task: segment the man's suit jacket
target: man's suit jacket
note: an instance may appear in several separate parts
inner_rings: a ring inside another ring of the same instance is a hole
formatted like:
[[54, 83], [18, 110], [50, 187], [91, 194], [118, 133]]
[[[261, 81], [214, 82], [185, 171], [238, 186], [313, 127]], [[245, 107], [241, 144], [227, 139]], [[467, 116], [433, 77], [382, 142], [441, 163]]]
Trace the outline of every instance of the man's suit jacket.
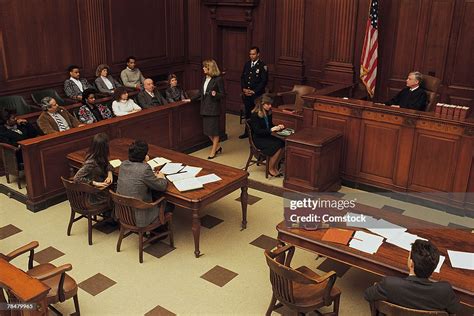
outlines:
[[411, 92], [409, 87], [406, 87], [400, 91], [397, 95], [384, 104], [391, 105], [398, 105], [402, 108], [412, 109], [420, 111], [425, 111], [426, 108], [427, 98], [426, 92], [423, 88], [419, 87]]
[[[75, 98], [78, 96], [82, 96], [82, 92], [79, 88], [71, 79], [67, 79], [64, 83], [64, 90], [66, 95], [70, 98]], [[79, 78], [80, 82], [81, 82], [83, 87], [83, 91], [87, 90], [85, 89], [93, 88], [88, 82], [85, 78]]]
[[[119, 173], [117, 187], [117, 193], [139, 199], [146, 202], [152, 202], [152, 190], [164, 192], [167, 186], [167, 180], [157, 178], [151, 168], [147, 163], [139, 162], [131, 162], [127, 160], [122, 162]], [[159, 214], [159, 207], [142, 210], [135, 209], [136, 224], [141, 227], [149, 225]]]
[[[204, 91], [204, 86], [205, 78], [201, 85], [200, 92], [200, 97], [201, 101], [200, 112], [201, 115], [210, 116], [216, 116], [220, 115], [220, 100], [225, 96], [225, 92], [223, 80], [221, 76], [212, 77], [208, 84], [206, 91]], [[212, 96], [212, 91], [216, 92], [216, 96]]]
[[450, 284], [442, 281], [436, 282], [414, 276], [409, 276], [406, 278], [390, 277], [386, 277], [380, 282], [365, 290], [365, 300], [372, 301], [384, 300], [404, 307], [423, 310], [439, 310], [454, 314], [459, 309], [459, 300], [456, 296]]
[[155, 89], [154, 92], [154, 98], [148, 93], [144, 90], [139, 92], [138, 97], [137, 96], [139, 105], [143, 108], [148, 108], [152, 107], [156, 105], [163, 105], [168, 104], [168, 103], [157, 89]]
[[109, 89], [103, 80], [101, 76], [100, 76], [95, 79], [95, 83], [97, 88], [100, 92], [112, 94], [113, 92], [111, 91], [117, 88], [117, 87], [121, 87], [121, 84], [116, 81], [111, 75], [108, 75], [107, 78], [111, 83], [113, 87], [112, 89]]
[[0, 126], [0, 142], [9, 144], [13, 146], [18, 146], [18, 142], [26, 139], [31, 138], [38, 136], [38, 131], [29, 123], [17, 124], [17, 128], [23, 133], [21, 134], [8, 129], [3, 125]]
[[[43, 111], [37, 120], [37, 124], [44, 134], [49, 134], [59, 132], [59, 128], [56, 122], [47, 111]], [[57, 113], [61, 115], [65, 119], [68, 124], [70, 128], [78, 127], [79, 121], [64, 108], [62, 107], [58, 107]]]

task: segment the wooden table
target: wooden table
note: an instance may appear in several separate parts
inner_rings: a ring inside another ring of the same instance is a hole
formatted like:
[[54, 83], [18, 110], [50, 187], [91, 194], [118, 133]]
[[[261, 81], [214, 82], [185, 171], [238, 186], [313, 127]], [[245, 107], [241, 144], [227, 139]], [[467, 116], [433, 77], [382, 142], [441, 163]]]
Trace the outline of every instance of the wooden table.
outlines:
[[[171, 182], [165, 193], [166, 200], [176, 205], [192, 211], [192, 229], [194, 238], [195, 248], [194, 252], [196, 257], [200, 256], [199, 244], [200, 230], [201, 226], [199, 214], [200, 209], [213, 202], [220, 199], [239, 188], [241, 189], [242, 229], [246, 229], [247, 219], [246, 221], [248, 195], [247, 191], [248, 187], [248, 174], [246, 171], [202, 159], [157, 146], [149, 144], [149, 154], [150, 158], [158, 157], [163, 157], [175, 162], [180, 162], [186, 165], [194, 166], [203, 168], [198, 175], [199, 176], [214, 173], [219, 176], [222, 180], [204, 185], [203, 189], [185, 192], [179, 192]], [[119, 159], [123, 161], [128, 159], [128, 148], [133, 140], [125, 138], [117, 138], [110, 141], [110, 160]], [[87, 149], [83, 149], [66, 155], [72, 169], [76, 170], [81, 167], [85, 159]], [[115, 174], [118, 174], [119, 168], [116, 168]]]
[[[366, 214], [378, 218], [383, 218], [388, 221], [407, 228], [409, 232], [428, 239], [433, 243], [446, 258], [439, 273], [433, 273], [430, 279], [448, 281], [464, 305], [474, 306], [474, 271], [463, 269], [452, 268], [447, 253], [447, 249], [461, 251], [474, 252], [474, 235], [469, 231], [465, 231], [435, 224], [387, 211], [366, 206], [358, 205], [357, 209], [351, 212]], [[287, 228], [285, 222], [277, 224], [278, 238], [282, 243], [289, 243], [332, 259], [381, 276], [387, 275], [403, 277], [408, 276], [407, 259], [409, 252], [398, 247], [384, 242], [377, 252], [373, 255], [339, 244], [320, 241], [326, 230], [320, 229], [312, 231], [296, 228]]]
[[285, 176], [283, 186], [289, 189], [301, 192], [312, 191], [312, 192], [335, 191], [339, 191], [341, 182], [340, 171], [340, 163], [342, 147], [342, 133], [331, 129], [315, 127], [307, 127], [299, 130], [286, 138], [285, 159]]

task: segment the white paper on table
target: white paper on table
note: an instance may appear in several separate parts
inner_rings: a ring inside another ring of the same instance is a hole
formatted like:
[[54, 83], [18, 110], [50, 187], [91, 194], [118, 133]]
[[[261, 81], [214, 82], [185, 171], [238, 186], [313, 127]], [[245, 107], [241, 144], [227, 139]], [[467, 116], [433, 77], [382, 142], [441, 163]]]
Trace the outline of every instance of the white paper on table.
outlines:
[[[346, 223], [346, 226], [349, 227], [365, 228], [374, 227], [377, 220], [373, 217], [368, 215], [364, 215], [365, 217], [365, 222], [354, 222]], [[361, 217], [362, 214], [349, 212], [344, 216], [349, 217]]]
[[389, 222], [383, 219], [379, 219], [376, 223], [377, 224], [373, 227], [368, 228], [368, 230], [385, 238], [389, 239], [393, 239], [397, 237], [407, 230], [403, 227]]
[[195, 176], [193, 173], [189, 172], [179, 172], [179, 173], [168, 175], [165, 177], [171, 182], [173, 182], [182, 180], [190, 178], [194, 178]]
[[203, 185], [205, 184], [214, 182], [222, 180], [222, 179], [215, 174], [213, 173], [214, 174], [210, 174], [202, 176], [195, 178], [198, 181]]
[[152, 170], [169, 162], [171, 162], [171, 161], [165, 158], [161, 157], [155, 157], [147, 162], [150, 166], [152, 169]]
[[457, 268], [465, 269], [474, 270], [474, 253], [457, 251], [447, 250], [452, 267]]
[[119, 159], [115, 159], [108, 162], [112, 165], [113, 168], [119, 167], [121, 164], [121, 160]]
[[203, 185], [193, 177], [182, 180], [173, 182], [173, 183], [177, 189], [181, 192], [192, 190], [196, 189], [203, 188]]
[[392, 238], [387, 238], [387, 242], [394, 245], [406, 250], [409, 251], [411, 250], [411, 246], [417, 239], [426, 240], [428, 239], [422, 238], [418, 236], [407, 232], [404, 232]]
[[169, 162], [165, 164], [160, 171], [162, 173], [166, 175], [169, 174], [174, 174], [179, 172], [183, 167], [182, 163], [175, 163]]
[[180, 171], [183, 172], [188, 172], [188, 173], [193, 175], [194, 176], [195, 176], [203, 169], [200, 167], [186, 166]]
[[383, 242], [383, 237], [371, 234], [366, 233], [361, 231], [356, 231], [349, 244], [349, 247], [368, 253], [372, 254], [376, 253], [379, 248]]
[[434, 272], [439, 273], [442, 265], [443, 265], [443, 264], [445, 260], [445, 256], [441, 255], [440, 256], [439, 261], [437, 266], [435, 270], [434, 271]]

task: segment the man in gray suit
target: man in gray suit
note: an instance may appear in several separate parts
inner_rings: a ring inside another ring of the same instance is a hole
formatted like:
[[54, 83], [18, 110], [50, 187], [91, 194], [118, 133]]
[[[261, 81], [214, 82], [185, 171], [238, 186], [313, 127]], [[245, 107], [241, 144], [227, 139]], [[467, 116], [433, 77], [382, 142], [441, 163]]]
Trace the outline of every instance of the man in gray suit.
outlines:
[[[146, 142], [138, 140], [130, 145], [128, 152], [129, 160], [123, 161], [120, 167], [117, 188], [117, 193], [139, 199], [146, 202], [153, 202], [152, 191], [158, 191], [163, 192], [166, 190], [168, 182], [163, 174], [159, 172], [153, 172], [147, 161], [149, 160], [148, 154], [148, 146]], [[142, 210], [135, 210], [136, 225], [142, 227], [146, 226], [153, 222], [159, 215], [159, 207]]]
[[138, 93], [138, 102], [140, 106], [144, 109], [152, 107], [158, 105], [164, 105], [169, 103], [166, 100], [156, 88], [152, 79], [148, 78], [144, 80], [144, 90]]

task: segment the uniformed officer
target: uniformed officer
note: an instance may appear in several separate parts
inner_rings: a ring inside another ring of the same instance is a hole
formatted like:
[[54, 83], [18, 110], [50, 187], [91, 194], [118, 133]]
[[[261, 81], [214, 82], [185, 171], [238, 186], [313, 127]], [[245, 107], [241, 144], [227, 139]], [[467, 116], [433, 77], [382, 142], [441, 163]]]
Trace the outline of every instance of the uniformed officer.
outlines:
[[[259, 59], [260, 51], [258, 47], [254, 46], [250, 48], [249, 54], [250, 60], [245, 63], [241, 77], [242, 98], [245, 106], [245, 118], [249, 119], [251, 115], [251, 112], [255, 105], [255, 99], [262, 95], [264, 93], [268, 78], [267, 67], [264, 62]], [[238, 137], [242, 139], [248, 137], [246, 130], [243, 134]]]

